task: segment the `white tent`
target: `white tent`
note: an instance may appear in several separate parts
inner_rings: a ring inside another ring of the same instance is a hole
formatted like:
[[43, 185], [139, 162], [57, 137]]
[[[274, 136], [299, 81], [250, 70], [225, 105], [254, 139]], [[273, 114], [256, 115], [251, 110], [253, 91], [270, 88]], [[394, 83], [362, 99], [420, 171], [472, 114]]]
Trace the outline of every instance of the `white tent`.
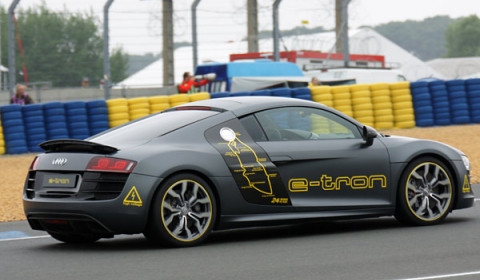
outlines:
[[428, 65], [445, 76], [446, 79], [452, 79], [467, 78], [478, 77], [480, 73], [480, 57], [464, 57], [460, 58], [442, 58], [436, 59], [426, 62]]
[[[444, 76], [410, 53], [370, 28], [363, 28], [349, 31], [349, 49], [351, 54], [359, 54], [384, 55], [388, 67], [396, 68], [402, 72], [408, 80], [415, 81], [422, 78], [431, 77], [443, 79]], [[284, 37], [280, 40], [281, 50], [312, 50], [326, 52], [330, 52], [334, 51], [335, 35], [333, 31], [313, 34]], [[198, 63], [201, 64], [207, 62], [228, 62], [230, 53], [243, 53], [247, 52], [247, 44], [244, 40], [240, 42], [227, 42], [223, 44], [199, 44], [198, 49]], [[139, 71], [117, 85], [117, 87], [125, 87], [129, 88], [140, 87], [159, 87], [163, 86], [163, 60], [159, 59], [145, 68]], [[175, 83], [181, 82], [183, 72], [188, 71], [193, 72], [193, 54], [192, 47], [182, 47], [175, 50], [174, 55]], [[259, 52], [273, 52], [273, 43], [272, 39], [263, 39], [259, 41]]]

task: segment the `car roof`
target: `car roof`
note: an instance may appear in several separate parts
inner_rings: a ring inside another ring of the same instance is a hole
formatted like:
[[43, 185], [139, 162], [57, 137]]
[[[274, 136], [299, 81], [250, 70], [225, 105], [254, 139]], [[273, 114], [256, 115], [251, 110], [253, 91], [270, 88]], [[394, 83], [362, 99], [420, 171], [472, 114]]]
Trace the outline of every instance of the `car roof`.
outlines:
[[205, 106], [219, 109], [231, 112], [238, 116], [266, 109], [293, 106], [304, 106], [322, 108], [327, 108], [327, 106], [311, 101], [301, 99], [286, 97], [260, 96], [242, 96], [240, 97], [227, 97], [204, 100], [189, 103], [181, 105], [178, 107], [201, 106]]

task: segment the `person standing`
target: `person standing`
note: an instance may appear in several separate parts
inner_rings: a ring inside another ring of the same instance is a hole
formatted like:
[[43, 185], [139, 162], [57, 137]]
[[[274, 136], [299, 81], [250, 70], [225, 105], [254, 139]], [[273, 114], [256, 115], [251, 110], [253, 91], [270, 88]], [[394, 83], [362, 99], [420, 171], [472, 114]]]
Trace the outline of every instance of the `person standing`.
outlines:
[[34, 102], [32, 98], [26, 93], [26, 88], [28, 88], [24, 85], [18, 84], [16, 86], [16, 91], [15, 95], [12, 96], [10, 100], [10, 104], [17, 104], [22, 105], [33, 104]]
[[183, 75], [183, 79], [182, 83], [178, 85], [178, 92], [181, 93], [192, 93], [196, 92], [196, 88], [200, 87], [208, 83], [210, 81], [207, 79], [195, 80], [195, 77], [190, 74], [190, 72], [185, 72]]

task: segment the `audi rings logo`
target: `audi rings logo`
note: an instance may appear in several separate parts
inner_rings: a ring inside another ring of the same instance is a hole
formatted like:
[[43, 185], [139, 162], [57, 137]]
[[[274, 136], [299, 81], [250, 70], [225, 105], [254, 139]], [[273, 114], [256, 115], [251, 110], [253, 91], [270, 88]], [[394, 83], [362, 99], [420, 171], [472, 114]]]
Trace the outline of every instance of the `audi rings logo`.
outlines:
[[66, 164], [67, 163], [67, 159], [65, 158], [56, 158], [52, 161], [52, 165], [57, 165], [62, 166]]

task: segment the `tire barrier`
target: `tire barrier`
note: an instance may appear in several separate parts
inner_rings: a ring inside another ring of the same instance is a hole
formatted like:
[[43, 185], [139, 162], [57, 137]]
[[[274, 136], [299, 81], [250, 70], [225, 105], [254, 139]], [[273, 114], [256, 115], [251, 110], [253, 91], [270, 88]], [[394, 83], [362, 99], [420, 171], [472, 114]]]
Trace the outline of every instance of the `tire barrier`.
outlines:
[[1, 124], [1, 118], [0, 121], [0, 155], [1, 155], [5, 154], [6, 150], [5, 147], [5, 143], [3, 130], [3, 126]]
[[66, 114], [66, 110], [64, 106], [64, 103], [60, 102], [51, 102], [43, 104], [43, 111], [45, 118], [45, 127], [47, 139], [51, 140], [56, 139], [65, 139], [70, 137], [68, 127]]
[[465, 84], [465, 80], [452, 80], [445, 82], [446, 84], [449, 99], [452, 124], [466, 124], [470, 123], [470, 115], [468, 102], [466, 89]]
[[465, 85], [466, 89], [470, 115], [471, 121], [473, 123], [480, 123], [480, 78], [475, 78], [477, 79], [469, 79], [465, 81]]
[[66, 116], [68, 130], [69, 132], [70, 138], [74, 139], [78, 139], [82, 140], [87, 138], [91, 135], [88, 121], [88, 117], [86, 105], [86, 101], [71, 101], [64, 103], [65, 112]]
[[416, 125], [420, 127], [426, 127], [435, 125], [433, 112], [433, 108], [431, 96], [428, 86], [428, 83], [423, 81], [419, 82], [414, 82], [410, 84], [410, 87], [413, 104], [413, 109], [414, 107]]
[[47, 140], [47, 137], [45, 123], [45, 119], [42, 104], [30, 104], [22, 107], [22, 111], [24, 122], [26, 136], [27, 142], [27, 147], [30, 152], [39, 152], [43, 151], [39, 146], [39, 144]]
[[10, 154], [20, 154], [28, 152], [27, 141], [22, 111], [22, 106], [15, 104], [11, 105], [2, 106], [0, 115], [2, 122], [3, 134], [5, 150], [5, 153]]
[[150, 110], [151, 114], [156, 113], [162, 111], [171, 107], [170, 105], [168, 96], [152, 96], [154, 97], [149, 97], [148, 100], [150, 106]]
[[372, 98], [374, 122], [373, 127], [380, 129], [390, 129], [394, 128], [394, 120], [393, 107], [390, 89], [389, 84], [385, 83], [378, 83], [370, 85], [371, 97]]
[[450, 107], [449, 96], [446, 85], [445, 81], [433, 81], [428, 83], [428, 86], [431, 94], [432, 100], [432, 104], [434, 117], [435, 125], [441, 125], [439, 126], [448, 125], [452, 124], [451, 116], [450, 111], [451, 113]]
[[126, 98], [117, 98], [115, 99], [111, 99], [106, 101], [108, 113], [109, 127], [113, 127], [124, 124], [130, 121], [129, 109], [128, 102]]
[[[407, 82], [331, 86], [317, 86], [310, 88], [278, 88], [236, 93], [220, 92], [210, 94], [206, 92], [135, 98], [130, 99], [122, 98], [104, 100], [53, 102], [41, 104], [17, 105], [5, 105], [0, 107], [0, 154], [17, 154], [42, 151], [37, 144], [47, 140], [66, 138], [84, 139], [108, 129], [147, 115], [159, 112], [174, 106], [194, 101], [232, 96], [278, 96], [304, 99], [322, 103], [377, 129], [405, 128], [480, 123], [480, 79], [463, 80], [420, 82]], [[319, 133], [331, 132], [340, 129], [324, 118], [312, 119], [297, 119], [285, 112], [279, 112], [278, 117], [286, 127], [291, 122], [299, 122]]]
[[352, 104], [353, 116], [354, 118], [365, 125], [373, 127], [374, 125], [374, 116], [372, 98], [370, 89], [368, 85], [360, 84], [356, 85], [350, 86], [350, 92]]
[[90, 136], [103, 132], [109, 128], [109, 124], [107, 104], [105, 100], [100, 99], [98, 100], [92, 100], [86, 102], [86, 107], [88, 119], [88, 125], [90, 132]]

